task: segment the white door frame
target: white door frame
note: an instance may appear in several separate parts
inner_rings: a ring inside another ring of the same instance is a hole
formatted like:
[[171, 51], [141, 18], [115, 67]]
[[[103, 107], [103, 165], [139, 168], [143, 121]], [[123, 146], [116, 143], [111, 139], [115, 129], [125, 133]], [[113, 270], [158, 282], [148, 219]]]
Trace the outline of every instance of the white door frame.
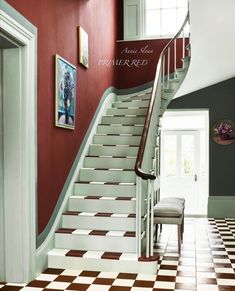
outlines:
[[[11, 73], [7, 68], [9, 76], [14, 76], [11, 81], [3, 76], [3, 113], [4, 128], [3, 136], [4, 167], [3, 165], [4, 184], [3, 197], [0, 197], [0, 202], [3, 207], [0, 207], [0, 237], [0, 281], [26, 283], [35, 278], [36, 244], [36, 193], [37, 161], [37, 143], [36, 98], [37, 95], [36, 90], [36, 35], [32, 33], [11, 17], [2, 10], [0, 10], [0, 28], [3, 33], [4, 37], [14, 40], [15, 44], [18, 48], [3, 54], [3, 59], [12, 56], [9, 60], [13, 65]], [[11, 83], [15, 83], [12, 87], [17, 88], [17, 95], [15, 89], [11, 89]], [[7, 98], [4, 98], [4, 93], [7, 93]]]
[[[184, 116], [191, 116], [191, 117], [200, 115], [201, 117], [202, 115], [205, 121], [205, 127], [202, 128], [205, 130], [205, 139], [206, 144], [205, 153], [206, 157], [205, 166], [205, 191], [207, 199], [208, 201], [209, 195], [209, 110], [205, 108], [206, 109], [170, 109], [166, 111], [166, 115], [173, 117]], [[165, 128], [163, 123], [162, 130], [163, 131], [164, 129], [173, 131], [176, 130], [199, 130], [203, 129], [199, 127], [198, 128], [194, 128], [180, 127], [174, 126], [174, 128], [166, 127]], [[160, 168], [161, 166], [162, 168], [162, 162], [161, 164]]]

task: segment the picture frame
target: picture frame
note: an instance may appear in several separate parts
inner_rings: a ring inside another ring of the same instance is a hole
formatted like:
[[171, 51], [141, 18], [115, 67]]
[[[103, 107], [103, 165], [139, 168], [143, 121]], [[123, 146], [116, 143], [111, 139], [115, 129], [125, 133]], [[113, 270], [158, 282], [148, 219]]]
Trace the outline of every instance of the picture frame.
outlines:
[[89, 66], [89, 39], [88, 34], [80, 25], [78, 28], [79, 46], [79, 63], [83, 65], [86, 68], [90, 67]]
[[229, 145], [235, 142], [235, 125], [233, 121], [229, 119], [221, 119], [216, 122], [213, 125], [211, 129], [211, 133], [212, 139], [216, 144], [223, 145]]
[[60, 56], [56, 54], [55, 59], [55, 126], [73, 130], [74, 130], [75, 126], [76, 92], [76, 78], [77, 72], [76, 67]]

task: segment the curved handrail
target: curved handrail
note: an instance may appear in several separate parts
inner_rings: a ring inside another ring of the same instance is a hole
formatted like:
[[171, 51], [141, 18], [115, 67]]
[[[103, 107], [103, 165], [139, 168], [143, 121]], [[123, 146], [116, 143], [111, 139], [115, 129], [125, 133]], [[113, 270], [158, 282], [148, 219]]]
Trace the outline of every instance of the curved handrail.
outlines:
[[145, 172], [141, 169], [145, 150], [148, 135], [150, 123], [152, 116], [155, 99], [157, 88], [157, 86], [161, 71], [161, 67], [163, 62], [165, 52], [166, 52], [171, 45], [181, 34], [189, 18], [189, 12], [188, 12], [184, 21], [181, 27], [177, 33], [168, 43], [164, 48], [160, 55], [156, 70], [154, 82], [149, 104], [145, 120], [145, 122], [142, 134], [139, 148], [135, 165], [135, 173], [140, 177], [145, 180], [149, 179], [151, 180], [155, 180], [156, 176], [147, 172]]

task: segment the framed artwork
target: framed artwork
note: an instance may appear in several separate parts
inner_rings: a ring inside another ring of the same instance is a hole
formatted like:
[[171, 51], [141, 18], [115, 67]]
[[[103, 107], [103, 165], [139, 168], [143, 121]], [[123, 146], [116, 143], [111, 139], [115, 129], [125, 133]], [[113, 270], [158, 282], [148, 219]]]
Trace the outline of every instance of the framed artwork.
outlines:
[[81, 63], [84, 67], [88, 68], [89, 66], [89, 51], [88, 36], [87, 32], [81, 27], [78, 28], [79, 40], [79, 63]]
[[232, 144], [235, 140], [235, 125], [233, 121], [228, 119], [222, 119], [220, 120], [219, 120], [212, 126], [211, 133], [213, 141], [218, 144], [223, 145], [227, 145]]
[[56, 55], [55, 60], [55, 100], [56, 98], [55, 107], [55, 122], [56, 126], [74, 130], [75, 126], [75, 115], [76, 93], [76, 67], [58, 55]]

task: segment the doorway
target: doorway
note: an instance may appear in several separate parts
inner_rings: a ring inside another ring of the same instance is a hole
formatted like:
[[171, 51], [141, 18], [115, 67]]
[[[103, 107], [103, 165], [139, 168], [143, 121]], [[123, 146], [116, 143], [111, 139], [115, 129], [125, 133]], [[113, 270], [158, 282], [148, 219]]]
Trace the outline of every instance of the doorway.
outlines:
[[161, 141], [161, 186], [160, 197], [184, 197], [186, 200], [185, 214], [189, 216], [207, 216], [207, 207], [209, 192], [209, 177], [208, 166], [209, 162], [208, 145], [208, 130], [209, 118], [208, 111], [167, 111], [164, 115], [162, 120]]
[[[18, 17], [18, 13], [13, 10], [11, 16], [0, 9], [1, 22], [0, 23], [0, 281], [14, 283], [27, 283], [35, 277], [36, 228], [36, 125], [36, 33], [33, 33], [24, 26], [29, 26], [26, 21]], [[2, 8], [11, 13], [11, 7], [7, 4], [3, 3]], [[19, 23], [11, 17], [15, 16], [17, 20], [23, 23]]]

